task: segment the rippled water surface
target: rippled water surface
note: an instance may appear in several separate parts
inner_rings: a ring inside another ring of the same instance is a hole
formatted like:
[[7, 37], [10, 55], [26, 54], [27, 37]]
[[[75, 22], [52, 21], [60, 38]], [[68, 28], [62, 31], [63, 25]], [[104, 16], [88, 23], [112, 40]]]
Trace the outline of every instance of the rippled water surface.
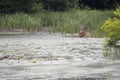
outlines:
[[36, 33], [34, 34], [29, 35], [27, 34], [23, 35], [9, 36], [1, 36], [0, 39], [0, 58], [1, 56], [0, 65], [0, 80], [119, 80], [120, 78], [120, 60], [118, 59], [110, 59], [106, 57], [105, 58], [103, 54], [104, 52], [104, 39], [100, 38], [86, 38], [68, 37], [64, 37], [60, 34], [58, 33], [54, 34], [44, 33]]

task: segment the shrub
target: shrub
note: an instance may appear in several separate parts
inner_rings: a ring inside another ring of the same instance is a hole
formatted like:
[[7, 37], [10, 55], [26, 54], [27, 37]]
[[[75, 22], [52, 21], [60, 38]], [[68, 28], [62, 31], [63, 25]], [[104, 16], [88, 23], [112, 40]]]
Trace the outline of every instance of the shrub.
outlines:
[[107, 36], [111, 39], [109, 40], [108, 41], [108, 45], [115, 45], [118, 40], [120, 40], [120, 7], [119, 7], [114, 11], [114, 15], [115, 14], [117, 18], [110, 18], [106, 20], [102, 27], [102, 28], [106, 33], [107, 31]]

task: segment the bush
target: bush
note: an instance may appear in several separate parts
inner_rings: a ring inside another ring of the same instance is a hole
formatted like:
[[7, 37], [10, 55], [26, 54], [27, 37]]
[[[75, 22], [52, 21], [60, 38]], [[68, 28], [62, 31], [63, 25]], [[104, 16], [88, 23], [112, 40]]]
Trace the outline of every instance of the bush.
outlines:
[[108, 45], [115, 45], [118, 40], [120, 40], [120, 7], [119, 7], [114, 11], [114, 15], [115, 14], [117, 18], [110, 18], [106, 20], [102, 27], [102, 28], [106, 33], [107, 31], [107, 36], [111, 39], [109, 40], [108, 41]]

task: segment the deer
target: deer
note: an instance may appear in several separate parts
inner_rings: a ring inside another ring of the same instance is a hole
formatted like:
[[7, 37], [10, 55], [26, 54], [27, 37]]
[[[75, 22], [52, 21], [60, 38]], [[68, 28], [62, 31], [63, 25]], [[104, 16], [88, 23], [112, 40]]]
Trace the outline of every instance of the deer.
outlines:
[[85, 27], [81, 26], [80, 25], [79, 31], [78, 35], [79, 33], [79, 37], [85, 37], [86, 36], [86, 32]]

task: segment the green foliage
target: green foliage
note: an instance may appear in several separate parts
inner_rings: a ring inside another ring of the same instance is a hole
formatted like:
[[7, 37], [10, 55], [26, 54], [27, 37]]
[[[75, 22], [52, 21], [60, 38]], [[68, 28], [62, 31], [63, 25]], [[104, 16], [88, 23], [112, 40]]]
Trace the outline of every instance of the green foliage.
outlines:
[[44, 6], [43, 4], [39, 3], [33, 3], [30, 10], [28, 11], [31, 12], [35, 12], [33, 13], [37, 12], [42, 11], [42, 10]]
[[0, 12], [5, 13], [9, 13], [22, 12], [30, 12], [34, 11], [39, 10], [38, 8], [42, 9], [41, 8], [39, 3], [36, 3], [36, 0], [0, 0]]
[[113, 39], [120, 39], [120, 19], [114, 18], [113, 19], [109, 19], [105, 21], [104, 25], [101, 27], [108, 33], [108, 37], [109, 37]]
[[40, 19], [41, 17], [43, 26], [47, 26], [51, 28], [50, 29], [53, 31], [59, 31], [66, 34], [67, 33], [77, 33], [79, 29], [80, 25], [84, 25], [89, 32], [91, 33], [92, 37], [96, 36], [97, 37], [103, 36], [104, 34], [102, 30], [100, 30], [100, 28], [101, 26], [108, 17], [113, 16], [112, 11], [106, 11], [108, 10], [104, 11], [90, 10], [89, 11], [87, 10], [74, 10], [76, 9], [68, 11], [62, 12], [54, 12], [50, 11], [43, 13], [40, 14], [40, 15], [39, 14], [36, 14], [37, 17], [39, 15], [39, 17]]
[[116, 8], [116, 10], [114, 12], [114, 13], [116, 16], [120, 16], [120, 7]]
[[34, 17], [31, 15], [26, 14], [22, 13], [18, 13], [14, 14], [10, 14], [12, 15], [7, 14], [3, 15], [0, 15], [0, 29], [4, 29], [2, 30], [6, 29], [8, 30], [15, 29], [22, 29], [30, 31], [37, 30], [41, 29], [42, 25], [41, 24], [41, 19], [39, 18]]
[[14, 29], [18, 28], [31, 31], [32, 30], [40, 30], [42, 26], [43, 27], [48, 27], [51, 31], [52, 32], [59, 31], [65, 34], [68, 33], [77, 33], [79, 29], [80, 25], [84, 25], [86, 27], [87, 31], [89, 31], [91, 33], [92, 37], [97, 36], [95, 37], [99, 37], [105, 34], [102, 32], [104, 31], [100, 30], [100, 28], [101, 26], [107, 18], [113, 16], [112, 11], [106, 11], [108, 10], [104, 11], [91, 10], [87, 11], [89, 10], [75, 10], [75, 9], [73, 10], [61, 12], [57, 11], [56, 12], [50, 11], [41, 12], [29, 14], [21, 13], [12, 14], [8, 14], [0, 15], [0, 29]]
[[78, 8], [78, 6], [82, 9], [87, 9], [85, 8], [90, 9], [102, 9], [103, 10], [108, 9], [112, 9], [116, 7], [116, 6], [120, 4], [120, 0], [38, 0], [43, 3], [45, 7], [44, 8], [48, 10], [48, 9], [51, 10], [61, 10], [59, 11], [64, 10], [71, 8], [69, 9], [76, 7], [77, 6]]
[[[115, 45], [115, 44], [119, 39], [120, 41], [120, 18], [119, 17], [117, 18], [111, 18], [113, 19], [110, 18], [106, 20], [102, 27], [102, 29], [106, 31], [107, 32], [107, 36], [110, 37], [110, 40], [108, 40], [108, 44], [111, 45]], [[117, 11], [114, 11], [114, 13], [116, 16], [120, 16], [120, 7], [115, 10]]]
[[39, 2], [44, 4], [44, 9], [48, 10], [57, 11], [62, 11], [67, 10], [73, 8], [75, 8], [77, 6], [78, 8], [78, 0], [39, 0]]
[[[118, 0], [98, 0], [100, 1], [96, 0], [0, 0], [0, 12], [4, 13], [8, 13], [23, 12], [33, 12], [40, 11], [42, 9], [57, 11], [61, 11], [68, 10], [73, 8], [77, 8], [82, 7], [80, 8], [95, 9], [111, 9], [115, 7], [120, 4], [120, 1]], [[41, 5], [42, 3], [42, 7]]]

